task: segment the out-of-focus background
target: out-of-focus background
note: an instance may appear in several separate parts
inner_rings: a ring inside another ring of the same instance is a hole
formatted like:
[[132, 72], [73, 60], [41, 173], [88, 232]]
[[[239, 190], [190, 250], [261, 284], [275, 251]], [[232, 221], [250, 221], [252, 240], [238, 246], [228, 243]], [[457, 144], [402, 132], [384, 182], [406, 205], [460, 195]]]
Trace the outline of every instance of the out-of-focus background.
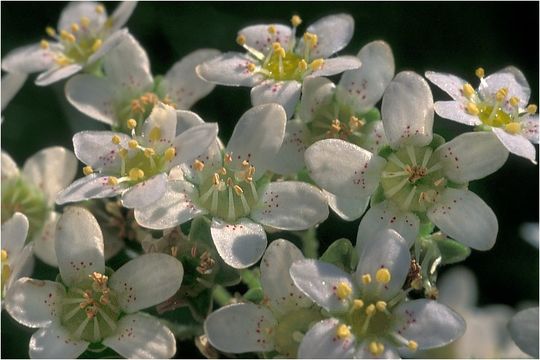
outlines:
[[[325, 15], [343, 12], [351, 14], [355, 20], [355, 33], [351, 43], [340, 53], [355, 55], [366, 42], [381, 39], [391, 44], [396, 63], [396, 72], [410, 70], [423, 74], [427, 69], [451, 73], [477, 84], [473, 70], [482, 65], [488, 75], [508, 65], [514, 65], [523, 71], [532, 89], [531, 103], [538, 104], [539, 24], [539, 2], [372, 2], [368, 3], [352, 2], [140, 2], [126, 26], [148, 52], [154, 75], [163, 74], [181, 57], [198, 48], [214, 48], [224, 51], [241, 51], [235, 40], [237, 31], [246, 26], [263, 23], [288, 23], [292, 14], [299, 14], [304, 21], [299, 30]], [[494, 211], [499, 221], [498, 241], [490, 252], [475, 252], [463, 263], [475, 272], [479, 283], [479, 305], [500, 303], [515, 307], [525, 301], [537, 303], [539, 285], [538, 250], [522, 240], [518, 227], [525, 222], [538, 222], [538, 206], [539, 196], [538, 167], [524, 159], [511, 155], [501, 170], [470, 186]], [[99, 123], [81, 115], [67, 103], [63, 95], [64, 81], [45, 88], [33, 85], [34, 74], [2, 114], [4, 119], [1, 129], [1, 145], [21, 167], [26, 158], [45, 147], [59, 145], [72, 149], [71, 138], [75, 132], [85, 129], [105, 129]], [[45, 26], [55, 26], [66, 2], [1, 2], [1, 45], [2, 57], [16, 47], [37, 42], [45, 36]], [[208, 122], [219, 122], [221, 137], [228, 139], [237, 120], [250, 107], [249, 89], [218, 86], [210, 95], [196, 104], [192, 109]], [[28, 340], [34, 330], [20, 327], [2, 311], [2, 358], [28, 357]], [[359, 220], [348, 224], [332, 215], [319, 229], [322, 251], [335, 239], [346, 237], [354, 241]], [[448, 140], [469, 129], [454, 122], [436, 117], [434, 131]], [[200, 353], [188, 342], [179, 342], [177, 357], [201, 357]], [[435, 100], [447, 100], [448, 96], [432, 86]], [[111, 14], [117, 3], [108, 3], [104, 4]]]

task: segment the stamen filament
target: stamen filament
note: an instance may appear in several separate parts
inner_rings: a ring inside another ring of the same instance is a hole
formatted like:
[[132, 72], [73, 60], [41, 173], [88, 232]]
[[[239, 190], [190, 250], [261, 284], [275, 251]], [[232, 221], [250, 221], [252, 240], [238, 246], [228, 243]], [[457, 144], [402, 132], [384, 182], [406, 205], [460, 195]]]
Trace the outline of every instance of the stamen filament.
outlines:
[[411, 161], [413, 165], [413, 166], [417, 166], [417, 164], [416, 155], [413, 147], [412, 146], [408, 146], [407, 145], [406, 150]]
[[115, 322], [102, 310], [99, 308], [97, 308], [98, 313], [99, 313], [106, 322], [111, 329], [112, 330], [114, 331], [116, 328], [117, 327]]
[[406, 177], [399, 183], [389, 190], [390, 191], [385, 192], [385, 194], [387, 197], [391, 197], [398, 193], [408, 182], [409, 181], [407, 177]]
[[389, 157], [388, 159], [396, 165], [403, 169], [407, 168], [406, 167], [406, 166], [393, 152]]

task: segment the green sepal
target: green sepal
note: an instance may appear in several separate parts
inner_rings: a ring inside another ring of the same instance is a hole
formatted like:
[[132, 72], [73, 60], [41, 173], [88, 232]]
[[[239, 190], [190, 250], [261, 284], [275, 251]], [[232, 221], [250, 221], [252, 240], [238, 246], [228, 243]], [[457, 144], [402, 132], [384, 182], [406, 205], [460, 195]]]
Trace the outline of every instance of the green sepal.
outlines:
[[382, 201], [386, 200], [386, 196], [385, 196], [383, 188], [379, 185], [376, 189], [374, 193], [372, 195], [370, 201], [370, 206], [372, 207], [377, 204], [381, 203]]
[[428, 237], [432, 234], [435, 227], [430, 221], [426, 221], [428, 222], [423, 222], [420, 224], [419, 235], [421, 237]]
[[185, 299], [191, 312], [194, 319], [198, 321], [203, 322], [204, 320], [211, 311], [213, 298], [212, 295], [212, 289], [210, 288], [205, 289], [194, 297], [185, 297]]
[[434, 150], [435, 150], [440, 146], [447, 142], [446, 141], [443, 137], [437, 134], [433, 134], [433, 138], [431, 142], [428, 146], [429, 146]]
[[264, 297], [264, 293], [262, 287], [257, 287], [259, 288], [252, 288], [247, 291], [244, 295], [243, 298], [248, 301], [258, 304], [262, 301]]
[[361, 114], [361, 118], [369, 122], [380, 120], [381, 120], [381, 115], [379, 109], [375, 107], [374, 107], [362, 115]]
[[331, 244], [320, 258], [320, 260], [335, 265], [341, 269], [348, 273], [352, 272], [354, 268], [358, 261], [358, 256], [356, 251], [354, 247], [350, 241], [346, 238], [342, 238], [335, 241]]
[[304, 168], [297, 173], [297, 180], [317, 186], [316, 184], [311, 177], [310, 178], [309, 172], [305, 166]]
[[393, 153], [394, 153], [394, 151], [391, 147], [390, 145], [386, 145], [382, 147], [381, 147], [379, 151], [378, 150], [378, 155], [386, 159]]
[[438, 248], [441, 256], [441, 264], [444, 265], [456, 263], [463, 261], [470, 255], [471, 251], [469, 247], [458, 242], [452, 239], [438, 239], [434, 241]]

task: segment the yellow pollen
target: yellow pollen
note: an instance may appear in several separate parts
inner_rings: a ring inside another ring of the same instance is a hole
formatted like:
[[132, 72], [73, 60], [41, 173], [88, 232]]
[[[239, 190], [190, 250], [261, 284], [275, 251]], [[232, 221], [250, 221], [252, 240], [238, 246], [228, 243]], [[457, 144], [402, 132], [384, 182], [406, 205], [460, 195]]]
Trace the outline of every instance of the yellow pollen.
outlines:
[[349, 120], [349, 128], [350, 126], [351, 130], [355, 130], [361, 127], [365, 124], [365, 121], [363, 120], [358, 119], [356, 116], [351, 116]]
[[341, 124], [339, 120], [338, 119], [334, 119], [331, 124], [330, 129], [333, 132], [338, 133], [341, 129]]
[[509, 101], [511, 105], [515, 107], [519, 105], [519, 98], [518, 98], [514, 96], [512, 97], [511, 97]]
[[165, 151], [164, 156], [167, 161], [171, 161], [176, 155], [176, 149], [174, 147], [170, 147]]
[[204, 162], [201, 161], [197, 159], [193, 161], [193, 168], [198, 171], [202, 171], [204, 168]]
[[466, 106], [466, 110], [469, 114], [473, 115], [477, 115], [479, 114], [479, 110], [476, 104], [472, 102], [469, 102]]
[[47, 26], [45, 30], [47, 34], [51, 37], [55, 37], [56, 35], [56, 33], [55, 29], [49, 26], [48, 28]]
[[88, 17], [84, 16], [82, 18], [81, 16], [80, 23], [83, 28], [88, 28], [88, 27], [90, 24], [90, 19]]
[[357, 310], [362, 308], [364, 306], [364, 302], [360, 299], [355, 299], [353, 302], [353, 309]]
[[342, 300], [346, 298], [352, 293], [352, 289], [349, 284], [348, 284], [345, 282], [340, 282], [337, 286], [336, 290], [336, 294], [339, 299]]
[[278, 42], [274, 42], [272, 45], [273, 50], [277, 52], [278, 51], [282, 48], [281, 44]]
[[249, 161], [245, 160], [243, 160], [242, 163], [242, 167], [245, 168], [249, 168], [250, 164], [249, 166]]
[[234, 185], [233, 190], [234, 188], [235, 193], [239, 196], [243, 194], [243, 191], [241, 187], [237, 185]]
[[253, 63], [248, 63], [247, 66], [246, 66], [249, 72], [254, 72], [256, 69], [256, 65]]
[[272, 35], [276, 33], [276, 29], [275, 25], [270, 25], [267, 29], [269, 34], [273, 34]]
[[132, 168], [131, 170], [130, 168], [129, 175], [130, 179], [135, 181], [143, 178], [144, 176], [144, 171], [138, 168]]
[[534, 104], [529, 104], [527, 107], [527, 111], [529, 114], [533, 114], [536, 113], [537, 109], [537, 106]]
[[232, 156], [231, 153], [226, 153], [228, 154], [225, 154], [224, 158], [224, 162], [229, 164], [230, 163], [231, 163], [233, 159], [232, 160]]
[[496, 100], [499, 101], [503, 101], [506, 97], [508, 93], [508, 89], [506, 88], [502, 88], [498, 90], [496, 94]]
[[137, 121], [134, 119], [130, 119], [128, 120], [127, 121], [127, 127], [130, 129], [132, 129], [136, 128], [137, 125]]
[[475, 93], [475, 91], [473, 87], [468, 83], [467, 83], [463, 85], [463, 90], [462, 88], [463, 93], [467, 98], [471, 98]]
[[74, 33], [79, 31], [80, 29], [78, 24], [76, 23], [72, 23], [70, 29], [71, 27], [71, 31]]
[[382, 284], [387, 284], [389, 283], [391, 279], [391, 275], [390, 271], [386, 268], [382, 268], [378, 270], [377, 269], [376, 276], [375, 275], [377, 282], [381, 283]]
[[286, 52], [284, 48], [281, 48], [277, 51], [275, 52], [277, 53], [279, 57], [284, 58], [286, 57]]
[[293, 27], [297, 27], [302, 23], [302, 19], [297, 15], [293, 15], [290, 21]]
[[319, 59], [315, 59], [310, 65], [314, 72], [322, 68], [324, 64], [324, 59], [320, 58]]
[[336, 335], [339, 339], [343, 339], [348, 338], [351, 334], [350, 330], [348, 326], [344, 324], [342, 324], [338, 326], [336, 330]]
[[371, 275], [369, 274], [365, 274], [363, 275], [362, 275], [361, 279], [363, 284], [367, 285], [367, 284], [371, 283], [372, 279], [371, 281]]
[[156, 127], [153, 127], [150, 132], [149, 137], [151, 141], [158, 141], [161, 137], [161, 132], [160, 128]]
[[304, 37], [304, 40], [307, 44], [308, 42], [310, 46], [313, 47], [317, 45], [318, 39], [317, 35], [312, 33], [306, 32], [303, 37]]
[[220, 182], [220, 178], [218, 173], [214, 173], [214, 174], [212, 179], [213, 185], [217, 186]]
[[377, 301], [376, 304], [376, 309], [381, 312], [385, 311], [387, 307], [387, 303], [384, 301]]
[[366, 315], [371, 316], [375, 314], [376, 310], [376, 309], [375, 305], [371, 304], [368, 307], [367, 305], [366, 311], [365, 309]]
[[40, 48], [44, 49], [48, 49], [49, 47], [49, 45], [48, 41], [44, 40], [41, 40], [40, 44]]
[[83, 173], [85, 176], [89, 175], [93, 173], [93, 168], [90, 166], [85, 166], [83, 169]]
[[103, 14], [105, 11], [104, 5], [100, 4], [96, 6], [95, 11], [95, 12], [99, 14]]
[[58, 55], [60, 56], [55, 57], [54, 61], [60, 66], [66, 66], [72, 64], [73, 62], [72, 60], [68, 58], [63, 55]]
[[236, 39], [237, 44], [239, 44], [241, 46], [245, 45], [246, 41], [246, 37], [243, 35], [238, 35]]
[[98, 51], [101, 47], [102, 45], [102, 40], [100, 39], [96, 39], [93, 44], [91, 50], [94, 52]]
[[505, 125], [505, 131], [511, 134], [516, 134], [520, 133], [521, 129], [521, 124], [517, 122], [512, 122]]
[[114, 135], [112, 138], [112, 143], [117, 145], [120, 144], [121, 140], [119, 136], [118, 135]]
[[133, 139], [128, 141], [128, 147], [131, 149], [136, 149], [139, 145], [137, 141]]
[[108, 181], [107, 181], [109, 185], [114, 186], [118, 184], [118, 179], [115, 177], [114, 176], [110, 176], [109, 178], [108, 176]]
[[1, 261], [6, 261], [8, 258], [8, 254], [6, 250], [2, 249], [1, 252]]
[[155, 150], [152, 148], [145, 148], [144, 153], [144, 155], [148, 158], [150, 158], [154, 156], [155, 154]]
[[305, 71], [306, 70], [308, 65], [306, 61], [303, 59], [301, 59], [298, 63], [298, 69], [302, 71]]
[[221, 175], [225, 175], [227, 174], [227, 170], [223, 167], [221, 167], [221, 168], [217, 170], [217, 173]]
[[74, 35], [65, 30], [62, 30], [60, 33], [60, 35], [61, 39], [72, 43], [76, 41], [76, 39]]
[[481, 79], [482, 78], [485, 76], [485, 72], [483, 68], [481, 67], [480, 67], [475, 70], [475, 75], [479, 78]]
[[119, 156], [124, 159], [126, 158], [128, 154], [128, 150], [124, 148], [121, 148], [118, 153], [119, 153]]
[[416, 341], [412, 340], [411, 340], [409, 341], [408, 342], [407, 347], [412, 351], [416, 351], [418, 347], [418, 345]]
[[372, 355], [377, 356], [381, 355], [384, 351], [384, 345], [381, 343], [379, 343], [374, 341], [369, 343], [368, 348]]

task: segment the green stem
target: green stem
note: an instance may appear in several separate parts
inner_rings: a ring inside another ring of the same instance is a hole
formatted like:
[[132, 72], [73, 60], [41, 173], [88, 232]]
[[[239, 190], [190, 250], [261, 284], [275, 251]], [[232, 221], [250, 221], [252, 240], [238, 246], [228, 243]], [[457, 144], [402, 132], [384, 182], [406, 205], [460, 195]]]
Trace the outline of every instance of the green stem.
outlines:
[[306, 258], [318, 258], [318, 253], [319, 243], [317, 237], [316, 229], [313, 227], [305, 231], [294, 232], [294, 234], [300, 238], [302, 242], [303, 251]]
[[261, 288], [260, 277], [260, 276], [257, 270], [252, 270], [244, 269], [240, 271], [241, 278], [243, 283], [247, 285], [249, 289], [252, 289]]
[[223, 286], [219, 285], [215, 285], [212, 295], [214, 299], [220, 306], [224, 306], [230, 303], [233, 297], [232, 296]]

